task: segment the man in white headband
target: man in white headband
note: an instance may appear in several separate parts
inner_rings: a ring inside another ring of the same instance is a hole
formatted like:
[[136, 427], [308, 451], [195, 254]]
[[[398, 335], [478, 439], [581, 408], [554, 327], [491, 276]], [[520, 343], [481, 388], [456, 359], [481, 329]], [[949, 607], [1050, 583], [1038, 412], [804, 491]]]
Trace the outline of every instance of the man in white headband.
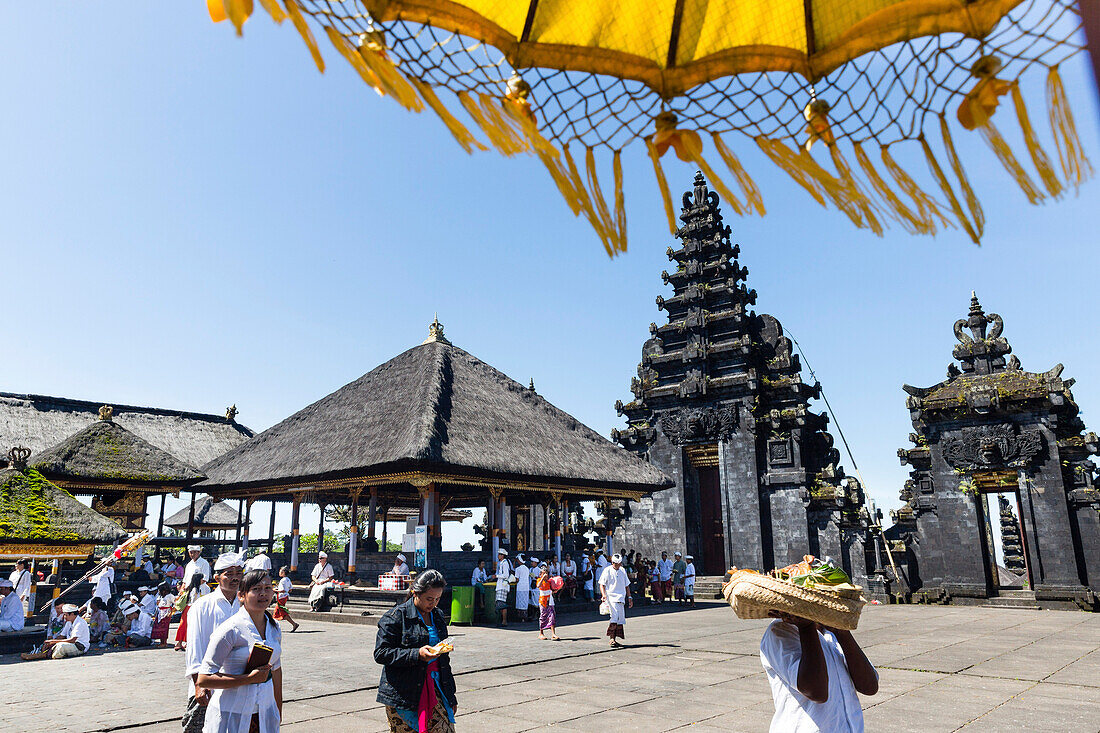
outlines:
[[272, 564], [270, 559], [261, 547], [256, 555], [247, 561], [245, 565], [245, 572], [258, 569], [268, 571], [269, 575], [272, 568]]
[[205, 582], [211, 582], [213, 576], [209, 562], [201, 556], [202, 547], [199, 545], [191, 545], [187, 547], [190, 560], [185, 567], [183, 581], [185, 589], [190, 587], [192, 576], [197, 573], [202, 573]]
[[616, 554], [611, 557], [611, 564], [603, 569], [599, 579], [599, 585], [603, 602], [608, 604], [610, 611], [609, 625], [606, 634], [610, 638], [610, 647], [618, 647], [622, 645], [616, 639], [624, 637], [625, 609], [632, 606], [632, 598], [629, 592], [629, 578], [627, 572], [622, 566], [622, 555]]
[[186, 674], [189, 678], [188, 687], [189, 696], [183, 723], [184, 733], [198, 733], [203, 730], [206, 708], [212, 691], [197, 687], [196, 683], [211, 636], [218, 626], [240, 609], [237, 592], [243, 573], [243, 557], [238, 553], [223, 553], [216, 561], [213, 574], [218, 586], [216, 590], [196, 600], [188, 609], [186, 651]]
[[696, 569], [693, 560], [693, 555], [686, 555], [686, 570], [684, 576], [684, 587], [686, 600], [690, 605], [694, 606], [695, 602], [695, 589]]
[[18, 597], [14, 592], [14, 583], [8, 579], [1, 579], [0, 584], [0, 632], [20, 631], [24, 628], [25, 622], [24, 608]]
[[507, 599], [510, 587], [509, 579], [512, 573], [511, 565], [508, 559], [508, 552], [502, 548], [498, 550], [498, 557], [496, 571], [496, 589], [495, 604], [501, 618], [500, 625], [506, 627], [508, 610]]
[[20, 656], [26, 660], [47, 658], [60, 659], [82, 656], [90, 646], [90, 629], [88, 624], [79, 614], [79, 607], [74, 604], [64, 604], [61, 609], [65, 624], [59, 637], [44, 642], [42, 652], [35, 654], [24, 654]]
[[322, 551], [318, 555], [318, 561], [311, 573], [310, 594], [308, 600], [314, 611], [325, 610], [321, 608], [325, 588], [331, 584], [334, 574], [332, 566], [328, 564], [328, 554]]
[[394, 565], [391, 572], [396, 575], [409, 575], [409, 568], [406, 561], [406, 557], [402, 554], [398, 554], [395, 559]]

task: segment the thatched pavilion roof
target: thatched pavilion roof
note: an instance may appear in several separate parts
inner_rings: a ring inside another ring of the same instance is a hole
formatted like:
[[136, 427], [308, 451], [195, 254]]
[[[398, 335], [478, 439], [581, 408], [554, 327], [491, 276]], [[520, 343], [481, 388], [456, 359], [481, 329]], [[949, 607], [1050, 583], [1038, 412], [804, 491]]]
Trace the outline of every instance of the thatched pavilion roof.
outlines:
[[97, 421], [100, 406], [112, 405], [114, 422], [189, 466], [200, 467], [244, 442], [255, 433], [228, 416], [120, 404], [111, 402], [89, 401], [49, 396], [0, 392], [0, 446], [24, 445], [32, 450], [31, 462], [35, 462], [35, 455], [75, 434]]
[[[240, 513], [230, 506], [228, 502], [213, 498], [207, 494], [196, 498], [194, 521], [192, 526], [195, 531], [204, 530], [214, 530], [235, 529], [241, 518]], [[175, 529], [187, 529], [191, 507], [187, 506], [166, 519], [164, 524]]]
[[42, 545], [83, 543], [92, 544], [111, 544], [127, 536], [122, 527], [82, 504], [67, 492], [52, 483], [35, 469], [0, 469], [0, 546], [7, 547], [21, 543]]
[[473, 481], [521, 482], [551, 490], [621, 493], [638, 495], [673, 485], [673, 481], [656, 468], [591, 430], [536, 393], [444, 339], [440, 326], [438, 336], [408, 350], [202, 467], [208, 478], [199, 485], [222, 495], [260, 495], [265, 488], [313, 487], [321, 497], [327, 481], [332, 488], [398, 481], [403, 476], [426, 476], [441, 483], [457, 483], [462, 476]]
[[52, 479], [70, 482], [109, 482], [183, 486], [203, 478], [200, 471], [136, 435], [110, 419], [100, 419], [56, 445], [38, 453], [31, 462], [34, 468]]

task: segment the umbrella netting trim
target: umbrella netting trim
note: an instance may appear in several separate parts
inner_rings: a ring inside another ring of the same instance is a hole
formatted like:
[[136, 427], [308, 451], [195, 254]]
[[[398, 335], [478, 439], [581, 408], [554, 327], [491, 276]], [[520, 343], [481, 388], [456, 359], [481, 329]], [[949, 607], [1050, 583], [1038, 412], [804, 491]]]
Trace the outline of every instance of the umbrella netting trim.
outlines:
[[[920, 37], [860, 55], [811, 83], [800, 74], [781, 70], [722, 76], [666, 100], [642, 81], [580, 71], [540, 68], [513, 68], [502, 51], [476, 39], [428, 23], [373, 18], [361, 0], [282, 0], [322, 68], [323, 64], [304, 20], [309, 17], [373, 87], [416, 112], [429, 105], [468, 151], [482, 146], [468, 129], [480, 130], [502, 154], [535, 153], [547, 166], [573, 212], [589, 219], [611, 255], [626, 248], [625, 215], [622, 208], [620, 151], [632, 144], [648, 149], [672, 230], [676, 228], [675, 214], [659, 158], [670, 146], [681, 159], [696, 162], [736, 214], [764, 213], [763, 199], [733, 150], [751, 140], [821, 204], [837, 206], [857, 225], [881, 233], [888, 220], [913, 233], [933, 233], [946, 226], [961, 226], [976, 243], [981, 237], [985, 217], [958, 158], [952, 131], [956, 114], [966, 130], [976, 130], [1033, 203], [1057, 197], [1092, 174], [1081, 149], [1057, 68], [1084, 48], [1075, 0], [1023, 0], [981, 40], [954, 32]], [[1052, 157], [1041, 148], [1019, 89], [1019, 80], [1038, 72], [1048, 73], [1048, 116], [1057, 151]], [[911, 140], [922, 146], [935, 196], [893, 161], [889, 146]], [[1018, 156], [991, 120], [999, 97], [1009, 95], [997, 120], [1016, 114], [1028, 156]], [[615, 189], [604, 197], [593, 152], [602, 149], [612, 154]], [[730, 176], [719, 175], [703, 156], [704, 148], [713, 148], [730, 169]], [[370, 68], [365, 74], [356, 52], [369, 38], [380, 54], [361, 53]], [[508, 83], [518, 74], [530, 91], [517, 101]], [[277, 21], [282, 11], [275, 0], [260, 0]], [[671, 112], [662, 131], [654, 135], [657, 116]], [[876, 164], [865, 151], [873, 144], [882, 160]], [[461, 122], [452, 112], [463, 112], [475, 124]], [[991, 57], [999, 65], [977, 73]], [[224, 0], [227, 11], [242, 0]]]

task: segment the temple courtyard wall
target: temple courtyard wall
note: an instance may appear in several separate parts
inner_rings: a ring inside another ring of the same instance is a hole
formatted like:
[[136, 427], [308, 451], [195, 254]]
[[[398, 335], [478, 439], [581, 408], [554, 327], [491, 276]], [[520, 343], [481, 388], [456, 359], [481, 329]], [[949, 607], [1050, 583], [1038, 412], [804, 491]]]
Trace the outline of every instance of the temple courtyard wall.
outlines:
[[[689, 611], [646, 609], [628, 613], [625, 650], [610, 651], [605, 644], [606, 620], [591, 614], [568, 616], [559, 630], [564, 642], [538, 642], [531, 624], [508, 628], [452, 627], [459, 707], [458, 730], [464, 733], [542, 730], [579, 731], [766, 731], [773, 711], [768, 684], [760, 665], [757, 646], [767, 621], [739, 621], [728, 607], [714, 601]], [[861, 699], [868, 731], [1094, 731], [1100, 729], [1100, 614], [903, 605], [867, 607], [856, 636], [880, 674], [880, 694]], [[107, 731], [176, 732], [185, 701], [182, 653], [143, 649], [90, 655], [78, 659], [24, 663], [11, 656], [0, 657], [0, 673], [10, 693], [0, 704], [3, 731]], [[387, 731], [383, 709], [375, 700], [380, 667], [371, 659], [376, 627], [305, 622], [298, 633], [283, 635], [284, 731]]]

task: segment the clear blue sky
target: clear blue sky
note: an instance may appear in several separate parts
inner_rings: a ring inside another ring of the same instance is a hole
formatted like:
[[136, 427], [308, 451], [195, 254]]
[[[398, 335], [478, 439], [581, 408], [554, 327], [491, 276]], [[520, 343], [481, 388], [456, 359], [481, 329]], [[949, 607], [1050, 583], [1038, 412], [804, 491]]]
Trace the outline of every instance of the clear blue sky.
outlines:
[[[603, 434], [623, 425], [612, 405], [626, 398], [648, 325], [661, 317], [655, 306], [669, 237], [645, 152], [636, 146], [625, 152], [631, 251], [612, 262], [585, 223], [571, 215], [536, 159], [463, 154], [433, 115], [413, 115], [366, 89], [343, 60], [324, 48], [330, 71], [319, 76], [292, 27], [276, 27], [260, 12], [238, 40], [228, 24], [211, 25], [202, 2], [11, 5], [0, 33], [0, 72], [7, 110], [0, 118], [0, 235], [4, 284], [2, 389], [219, 413], [236, 402], [240, 421], [260, 431], [422, 340], [435, 311], [453, 342], [524, 383], [532, 377], [543, 396]], [[944, 377], [953, 342], [952, 323], [966, 313], [971, 289], [1005, 320], [1005, 334], [1026, 369], [1040, 371], [1063, 361], [1090, 429], [1099, 429], [1095, 290], [1099, 184], [1088, 183], [1078, 197], [1032, 208], [975, 137], [960, 147], [989, 219], [983, 247], [975, 247], [957, 230], [932, 239], [893, 232], [881, 238], [853, 229], [840, 213], [821, 209], [742, 141], [737, 149], [766, 194], [767, 218], [730, 219], [762, 311], [776, 315], [801, 343], [821, 380], [877, 503], [893, 509], [906, 474], [895, 456], [911, 429], [901, 384], [931, 385]], [[1081, 58], [1063, 68], [1086, 147], [1099, 167], [1096, 97]], [[669, 161], [669, 179], [675, 190], [688, 189], [694, 169]], [[1037, 124], [1045, 131], [1041, 82], [1026, 88]], [[903, 162], [923, 176], [923, 162], [903, 155]]]

